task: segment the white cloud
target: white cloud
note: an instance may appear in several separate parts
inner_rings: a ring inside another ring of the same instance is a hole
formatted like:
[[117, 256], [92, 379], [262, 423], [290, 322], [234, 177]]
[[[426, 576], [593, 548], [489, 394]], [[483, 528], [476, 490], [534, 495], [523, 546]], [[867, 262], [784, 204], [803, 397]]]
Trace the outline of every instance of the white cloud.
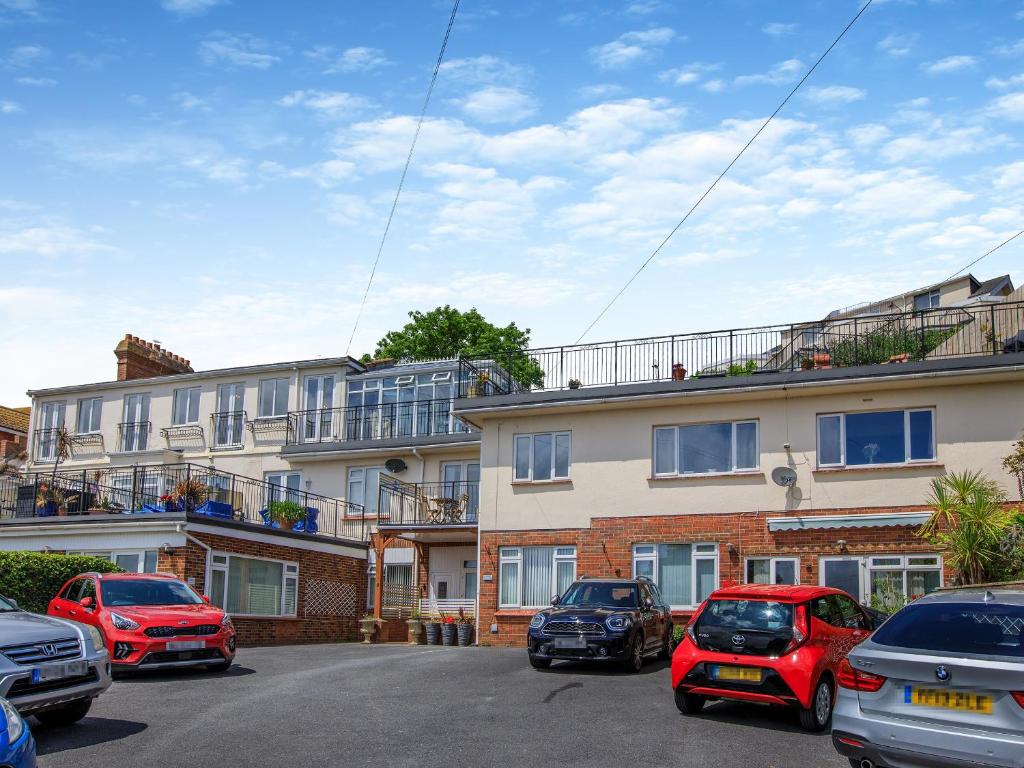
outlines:
[[1024, 86], [1024, 73], [1023, 73], [1006, 78], [990, 77], [984, 85], [993, 90], [1008, 90], [1011, 88]]
[[474, 85], [495, 83], [510, 84], [520, 83], [526, 74], [524, 68], [492, 55], [486, 54], [476, 57], [453, 59], [443, 62], [439, 70], [439, 77], [444, 80]]
[[340, 91], [296, 90], [280, 99], [277, 104], [287, 107], [302, 106], [332, 117], [349, 115], [367, 108], [370, 102], [363, 97]]
[[795, 23], [790, 23], [773, 22], [765, 24], [762, 28], [762, 32], [773, 37], [780, 37], [790, 35], [796, 32], [799, 25]]
[[666, 4], [660, 0], [635, 0], [629, 4], [625, 10], [627, 14], [640, 16], [649, 15], [657, 12], [666, 9]]
[[798, 59], [789, 59], [773, 66], [767, 73], [737, 76], [734, 81], [735, 85], [740, 86], [756, 84], [780, 85], [796, 81], [804, 70], [804, 64]]
[[602, 68], [609, 69], [625, 68], [632, 64], [650, 58], [675, 37], [675, 31], [664, 26], [647, 30], [627, 32], [615, 40], [590, 49], [591, 58]]
[[950, 208], [973, 199], [973, 195], [957, 188], [937, 177], [899, 170], [892, 173], [876, 172], [860, 174], [856, 180], [861, 189], [833, 206], [836, 210], [862, 217], [891, 220], [920, 219], [930, 218]]
[[43, 257], [52, 257], [66, 255], [91, 253], [110, 249], [97, 242], [80, 230], [60, 224], [49, 223], [29, 226], [13, 227], [0, 225], [0, 254], [31, 255]]
[[877, 43], [877, 48], [889, 55], [895, 57], [900, 57], [908, 55], [911, 51], [917, 39], [917, 34], [889, 34]]
[[582, 98], [590, 100], [597, 100], [609, 98], [620, 95], [624, 90], [623, 86], [617, 84], [601, 83], [581, 87], [578, 92]]
[[806, 95], [808, 99], [821, 106], [832, 106], [846, 104], [865, 99], [866, 91], [854, 87], [835, 85], [822, 87], [813, 87], [809, 89]]
[[8, 22], [23, 21], [37, 21], [43, 18], [43, 12], [38, 0], [0, 0], [0, 24]]
[[946, 74], [975, 68], [978, 62], [975, 57], [967, 55], [953, 55], [928, 64], [924, 66], [924, 70], [929, 74]]
[[27, 68], [35, 65], [49, 57], [50, 53], [49, 49], [38, 45], [21, 45], [10, 49], [0, 62], [4, 66], [8, 68]]
[[54, 86], [58, 83], [55, 79], [43, 77], [36, 77], [26, 76], [16, 78], [16, 82], [22, 85], [44, 87]]
[[874, 146], [888, 138], [891, 134], [891, 130], [882, 124], [872, 123], [857, 126], [848, 130], [847, 133], [855, 145], [860, 148], [865, 148]]
[[171, 96], [172, 101], [178, 104], [181, 109], [188, 111], [198, 110], [203, 111], [210, 111], [211, 108], [207, 100], [196, 96], [188, 92], [178, 92]]
[[345, 73], [345, 74], [362, 71], [370, 71], [392, 64], [380, 49], [360, 46], [348, 48], [340, 52], [332, 46], [317, 46], [304, 52], [304, 56], [313, 60], [324, 62], [328, 65], [323, 72], [328, 74]]
[[995, 48], [993, 51], [996, 55], [1007, 57], [1015, 57], [1024, 55], [1024, 38], [1022, 38], [1013, 43], [1001, 45]]
[[183, 16], [202, 15], [212, 8], [228, 1], [226, 0], [161, 0], [161, 6], [168, 11]]
[[7, 115], [19, 113], [23, 111], [21, 107], [16, 102], [9, 100], [0, 100], [0, 114], [5, 114]]
[[727, 88], [727, 84], [724, 80], [718, 79], [713, 79], [701, 84], [700, 88], [705, 91], [711, 93], [719, 93], [723, 91]]
[[497, 86], [489, 86], [470, 93], [460, 103], [462, 111], [470, 118], [484, 123], [513, 123], [520, 122], [536, 113], [537, 107], [535, 100], [529, 95], [516, 88]]
[[700, 81], [705, 73], [718, 69], [718, 65], [698, 62], [694, 62], [683, 66], [667, 70], [660, 73], [658, 77], [663, 82], [669, 82], [678, 85], [687, 85], [694, 84]]
[[1024, 121], [1024, 91], [1007, 94], [996, 99], [989, 105], [988, 113], [992, 115], [1016, 121]]
[[205, 65], [225, 65], [229, 67], [240, 67], [260, 69], [266, 69], [281, 61], [280, 57], [267, 52], [270, 46], [267, 42], [248, 34], [237, 34], [222, 32], [214, 32], [199, 45], [199, 56]]

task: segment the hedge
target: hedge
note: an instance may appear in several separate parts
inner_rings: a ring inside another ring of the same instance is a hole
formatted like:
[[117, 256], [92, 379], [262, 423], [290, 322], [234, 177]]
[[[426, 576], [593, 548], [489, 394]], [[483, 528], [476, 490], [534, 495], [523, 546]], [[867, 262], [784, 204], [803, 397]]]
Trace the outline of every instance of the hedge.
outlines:
[[87, 571], [110, 572], [122, 572], [120, 568], [104, 558], [98, 557], [17, 551], [13, 552], [0, 552], [0, 595], [16, 600], [22, 609], [45, 614], [49, 603], [66, 581], [79, 574]]

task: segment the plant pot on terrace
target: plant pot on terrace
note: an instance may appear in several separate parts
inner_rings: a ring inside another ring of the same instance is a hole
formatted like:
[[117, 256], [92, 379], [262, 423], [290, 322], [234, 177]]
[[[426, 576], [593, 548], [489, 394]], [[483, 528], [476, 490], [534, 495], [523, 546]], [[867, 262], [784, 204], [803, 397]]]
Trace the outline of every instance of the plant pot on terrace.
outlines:
[[440, 622], [433, 619], [425, 623], [425, 629], [426, 645], [438, 645], [440, 640], [441, 628]]
[[377, 621], [373, 616], [367, 616], [360, 619], [360, 630], [363, 635], [362, 644], [371, 644], [373, 635], [376, 629]]
[[676, 363], [672, 365], [672, 381], [681, 381], [685, 380], [687, 371], [684, 365], [680, 363]]
[[457, 628], [457, 644], [461, 647], [466, 647], [472, 644], [474, 624], [467, 622], [456, 624]]
[[447, 646], [452, 646], [456, 645], [457, 637], [457, 626], [452, 620], [441, 624], [441, 635], [442, 645]]
[[415, 617], [407, 620], [407, 622], [409, 633], [409, 645], [418, 645], [420, 641], [420, 636], [422, 631], [423, 625], [419, 618]]

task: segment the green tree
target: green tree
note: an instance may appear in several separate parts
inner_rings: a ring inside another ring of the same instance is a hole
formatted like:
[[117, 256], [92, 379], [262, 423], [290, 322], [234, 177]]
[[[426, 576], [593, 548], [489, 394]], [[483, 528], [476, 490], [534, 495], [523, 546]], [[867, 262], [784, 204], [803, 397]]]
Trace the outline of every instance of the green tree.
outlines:
[[[446, 305], [427, 312], [413, 311], [408, 313], [411, 320], [401, 330], [388, 332], [376, 345], [374, 356], [378, 358], [407, 358], [417, 360], [445, 358], [491, 359], [507, 370], [520, 385], [527, 387], [542, 386], [544, 374], [537, 362], [526, 354], [530, 336], [530, 328], [521, 329], [513, 322], [503, 328], [490, 323], [474, 308], [464, 312]], [[370, 356], [363, 356], [365, 362]]]

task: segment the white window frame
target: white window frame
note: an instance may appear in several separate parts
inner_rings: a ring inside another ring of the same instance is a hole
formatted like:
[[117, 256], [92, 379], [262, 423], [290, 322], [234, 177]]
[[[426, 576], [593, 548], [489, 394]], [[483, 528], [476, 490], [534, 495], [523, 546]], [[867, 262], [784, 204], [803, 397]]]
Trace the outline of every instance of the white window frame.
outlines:
[[[276, 377], [259, 380], [257, 390], [257, 419], [271, 419], [280, 418], [288, 415], [291, 380], [287, 377]], [[263, 395], [265, 386], [271, 386], [273, 390], [271, 413], [263, 413]], [[284, 402], [279, 404], [279, 386], [281, 382], [285, 382]]]
[[[268, 495], [273, 494], [269, 501], [282, 501], [287, 500], [291, 494], [299, 495], [303, 493], [302, 482], [302, 473], [297, 471], [282, 470], [278, 471], [264, 472], [264, 481], [269, 485], [274, 487], [272, 491], [268, 487]], [[294, 477], [298, 478], [298, 484], [293, 488], [289, 487], [287, 483], [289, 477]], [[277, 478], [276, 480], [270, 478]]]
[[[912, 311], [923, 311], [940, 307], [941, 303], [941, 292], [938, 288], [926, 291], [915, 294], [912, 299]], [[917, 300], [922, 297], [927, 297], [928, 307], [917, 308]]]
[[[529, 546], [499, 547], [499, 561], [498, 592], [499, 608], [510, 608], [537, 609], [547, 607], [546, 605], [523, 605], [523, 597], [525, 586], [523, 556], [524, 550], [532, 548]], [[548, 592], [552, 595], [557, 594], [557, 581], [558, 563], [563, 562], [573, 562], [573, 572], [572, 581], [576, 581], [577, 569], [577, 547], [573, 545], [535, 545], [542, 547], [553, 547], [552, 556], [551, 581]], [[501, 602], [502, 572], [507, 564], [517, 564], [517, 585], [518, 599], [514, 602]]]
[[[138, 569], [135, 573], [151, 573], [159, 571], [159, 550], [155, 548], [147, 549], [96, 550], [76, 550], [67, 552], [68, 555], [75, 555], [101, 557], [108, 560], [112, 563], [116, 564], [115, 556], [120, 555], [134, 555], [138, 557]], [[157, 558], [154, 571], [150, 572], [145, 571], [145, 555], [150, 552], [155, 554]]]
[[[38, 423], [36, 428], [38, 432], [45, 432], [65, 426], [67, 405], [66, 401], [50, 401], [40, 404], [39, 409]], [[40, 440], [40, 436], [34, 436], [36, 443], [35, 449], [37, 461], [41, 463], [53, 463], [56, 458], [56, 442], [54, 438]]]
[[[93, 397], [82, 398], [77, 401], [76, 422], [76, 434], [81, 435], [99, 434], [101, 430], [102, 409], [103, 399], [102, 397], [95, 396]], [[88, 408], [89, 416], [89, 424], [87, 429], [82, 429], [82, 418], [85, 413], [85, 408]]]
[[[277, 559], [246, 555], [223, 551], [212, 551], [209, 558], [205, 581], [206, 588], [205, 593], [209, 594], [212, 583], [212, 575], [214, 571], [224, 572], [224, 603], [218, 607], [226, 611], [228, 602], [230, 557], [241, 559], [276, 563], [282, 565], [281, 599], [280, 612], [276, 614], [269, 614], [235, 613], [231, 616], [264, 618], [287, 617], [296, 617], [299, 597], [298, 581], [299, 577], [299, 566], [297, 562]], [[289, 585], [293, 585], [294, 603], [292, 612], [284, 612]], [[218, 562], [219, 557], [223, 562]]]
[[[512, 462], [513, 482], [520, 483], [541, 483], [561, 482], [571, 479], [572, 469], [572, 431], [553, 431], [551, 432], [513, 434], [513, 453]], [[534, 449], [535, 441], [538, 436], [550, 436], [552, 440], [551, 455], [551, 474], [549, 478], [534, 480]], [[557, 441], [559, 437], [566, 437], [569, 441], [569, 454], [565, 476], [556, 475]], [[517, 455], [519, 440], [524, 438], [529, 439], [528, 460], [528, 470], [527, 477], [518, 477], [516, 473], [518, 464]]]
[[794, 565], [795, 585], [800, 585], [800, 558], [792, 556], [783, 556], [779, 557], [765, 556], [752, 556], [744, 558], [744, 568], [743, 572], [744, 582], [749, 583], [755, 582], [747, 582], [748, 568], [748, 564], [753, 561], [769, 561], [769, 584], [775, 585], [777, 573], [776, 566], [778, 562], [792, 562]]
[[[871, 572], [903, 570], [903, 594], [907, 597], [907, 573], [913, 571], [939, 571], [939, 589], [945, 585], [943, 556], [938, 553], [921, 552], [905, 554], [901, 553], [880, 553], [864, 556], [827, 556], [819, 558], [819, 585], [825, 586], [825, 563], [829, 561], [856, 561], [859, 566], [859, 595], [852, 596], [861, 604], [869, 605], [871, 595]], [[900, 559], [900, 565], [878, 565], [877, 560]], [[911, 560], [926, 558], [934, 560], [932, 564], [910, 564]]]
[[[684, 424], [655, 426], [652, 433], [652, 477], [696, 477], [726, 474], [744, 474], [760, 472], [760, 427], [758, 419], [742, 419], [734, 421], [700, 422]], [[679, 430], [687, 427], [720, 425], [721, 424], [731, 424], [730, 449], [730, 469], [710, 472], [683, 472], [680, 466], [679, 437]], [[744, 424], [753, 424], [755, 428], [755, 465], [751, 467], [737, 468], [737, 427]], [[657, 435], [660, 430], [671, 430], [673, 434], [673, 464], [674, 470], [670, 472], [657, 472]]]
[[[200, 418], [200, 408], [201, 388], [197, 386], [193, 387], [186, 387], [174, 389], [172, 394], [171, 409], [171, 422], [172, 426], [180, 426], [195, 425], [199, 424]], [[181, 421], [176, 420], [176, 406], [179, 393], [185, 393], [184, 414], [185, 419]], [[195, 411], [196, 417], [193, 421], [189, 419], [189, 413], [192, 409], [193, 399], [195, 400]]]
[[681, 605], [673, 603], [670, 607], [674, 610], [683, 610], [696, 608], [700, 603], [698, 599], [697, 564], [699, 560], [712, 561], [715, 578], [713, 591], [720, 587], [720, 576], [719, 549], [717, 543], [706, 541], [698, 542], [676, 541], [667, 541], [654, 543], [637, 543], [632, 546], [632, 574], [636, 577], [638, 562], [652, 562], [652, 580], [662, 594], [658, 578], [659, 566], [658, 546], [663, 545], [691, 545], [691, 588], [690, 603]]
[[[821, 468], [873, 468], [898, 467], [910, 465], [933, 464], [938, 461], [936, 415], [934, 407], [901, 408], [879, 409], [867, 411], [833, 412], [818, 414], [816, 420], [816, 467]], [[879, 413], [901, 412], [903, 413], [904, 429], [904, 461], [873, 464], [846, 464], [846, 416]], [[919, 412], [931, 413], [931, 458], [911, 459], [910, 414]], [[839, 463], [821, 463], [821, 423], [822, 419], [839, 417]]]
[[[381, 466], [349, 467], [346, 479], [346, 501], [363, 506], [363, 517], [376, 517], [378, 510], [370, 511], [366, 503], [367, 493], [367, 471], [378, 470], [377, 497], [379, 505], [380, 486], [381, 488], [380, 478], [385, 476], [391, 478], [385, 467]], [[351, 489], [354, 482], [361, 484], [362, 501], [354, 501]]]

